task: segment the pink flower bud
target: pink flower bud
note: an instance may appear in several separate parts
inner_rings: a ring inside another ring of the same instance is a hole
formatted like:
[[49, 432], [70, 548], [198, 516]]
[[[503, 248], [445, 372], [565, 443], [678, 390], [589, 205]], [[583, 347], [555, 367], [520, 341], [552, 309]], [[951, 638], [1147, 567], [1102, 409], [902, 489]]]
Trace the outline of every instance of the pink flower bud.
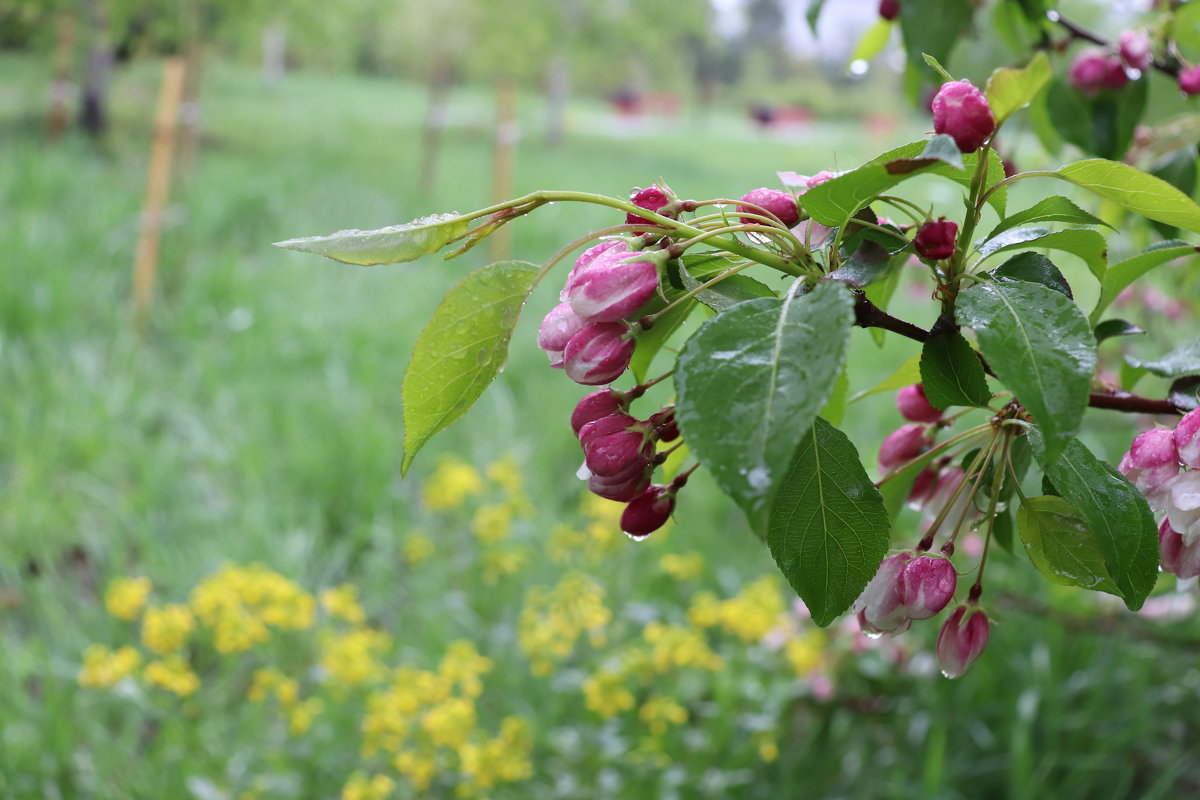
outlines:
[[898, 592], [901, 602], [910, 618], [916, 620], [928, 619], [939, 613], [953, 597], [957, 582], [957, 573], [950, 559], [942, 556], [923, 554], [915, 557], [904, 565], [898, 579]]
[[623, 254], [612, 257], [606, 252], [578, 274], [567, 291], [567, 299], [572, 309], [588, 323], [618, 321], [637, 311], [653, 296], [658, 286], [658, 272], [656, 263], [637, 254]]
[[[786, 227], [791, 228], [799, 222], [800, 215], [796, 199], [790, 193], [766, 188], [759, 188], [745, 194], [740, 201], [756, 205], [776, 216]], [[741, 217], [740, 221], [744, 224], [762, 224], [761, 220], [748, 217]], [[742, 213], [759, 213], [754, 209], [739, 205], [737, 210]]]
[[907, 498], [907, 503], [910, 508], [918, 510], [929, 500], [937, 484], [937, 471], [931, 467], [925, 467], [916, 477]]
[[1200, 541], [1200, 470], [1188, 470], [1166, 483], [1160, 504], [1164, 507], [1168, 519], [1172, 528], [1180, 533], [1186, 546], [1191, 546]]
[[995, 120], [983, 94], [967, 80], [945, 83], [931, 102], [935, 133], [950, 135], [963, 153], [977, 151], [996, 129]]
[[956, 465], [940, 470], [937, 481], [922, 509], [923, 520], [930, 522], [939, 516], [954, 497], [954, 504], [944, 517], [953, 524], [962, 518], [966, 521], [970, 519], [972, 512], [967, 510], [969, 492], [965, 489], [954, 496], [965, 477], [965, 471]]
[[671, 442], [678, 438], [680, 434], [676, 421], [674, 405], [670, 405], [649, 417], [649, 422], [653, 427], [660, 442]]
[[1142, 31], [1128, 30], [1121, 33], [1119, 40], [1119, 49], [1120, 55], [1125, 64], [1134, 69], [1141, 71], [1147, 70], [1153, 64], [1153, 56], [1151, 39]]
[[959, 606], [942, 626], [936, 645], [937, 660], [944, 676], [952, 679], [961, 676], [979, 656], [986, 646], [989, 635], [989, 622], [984, 612], [976, 607], [970, 606]]
[[919, 229], [914, 239], [914, 245], [918, 254], [927, 259], [935, 261], [951, 257], [954, 253], [958, 227], [955, 222], [940, 218], [936, 221], [926, 221]]
[[1193, 409], [1184, 416], [1177, 424], [1174, 430], [1173, 436], [1179, 459], [1185, 465], [1194, 469], [1200, 469], [1200, 440], [1197, 436], [1200, 431], [1200, 409]]
[[581, 445], [585, 446], [593, 440], [599, 437], [636, 428], [642, 425], [640, 421], [625, 413], [617, 413], [596, 419], [581, 426], [577, 434]]
[[822, 184], [838, 176], [838, 173], [826, 170], [822, 170], [806, 179], [806, 187], [810, 189]]
[[932, 444], [932, 438], [928, 435], [926, 425], [914, 424], [903, 425], [885, 438], [881, 446], [879, 456], [880, 468], [886, 472], [917, 457]]
[[622, 414], [627, 410], [625, 396], [609, 387], [605, 387], [591, 392], [580, 400], [572, 413], [570, 422], [573, 430], [578, 437], [582, 428], [589, 423], [611, 415]]
[[566, 303], [568, 299], [568, 293], [580, 273], [584, 271], [603, 254], [612, 251], [612, 256], [622, 253], [629, 253], [627, 242], [619, 239], [615, 239], [602, 242], [587, 249], [578, 257], [572, 270], [568, 277], [564, 287], [560, 294], [560, 301]]
[[1123, 64], [1119, 58], [1100, 49], [1092, 48], [1080, 52], [1073, 61], [1068, 71], [1068, 82], [1074, 89], [1092, 96], [1103, 89], [1113, 90], [1122, 88], [1128, 80]]
[[610, 383], [620, 376], [629, 365], [635, 346], [633, 335], [628, 326], [622, 323], [592, 323], [582, 329], [569, 340], [563, 354], [565, 372], [573, 381], [585, 385], [598, 385]]
[[877, 636], [887, 633], [895, 634], [907, 630], [911, 624], [911, 619], [904, 605], [899, 589], [899, 578], [905, 567], [914, 557], [911, 553], [903, 552], [889, 556], [883, 560], [876, 574], [867, 585], [852, 607], [858, 618], [860, 628], [866, 635]]
[[1178, 84], [1181, 90], [1185, 95], [1190, 96], [1200, 94], [1200, 65], [1184, 68], [1180, 73], [1178, 79]]
[[894, 20], [899, 15], [900, 9], [900, 0], [881, 0], [879, 7], [879, 16], [884, 19], [890, 21]]
[[650, 462], [654, 455], [654, 445], [647, 433], [642, 422], [636, 428], [594, 437], [584, 444], [585, 464], [593, 475], [604, 478], [627, 477]]
[[570, 339], [586, 325], [585, 321], [574, 312], [568, 304], [562, 302], [547, 314], [538, 330], [537, 341], [538, 347], [547, 353], [552, 367], [563, 368], [563, 352]]
[[[670, 190], [653, 183], [650, 187], [638, 190], [631, 195], [630, 200], [634, 205], [654, 212], [658, 212], [670, 203], [674, 198]], [[626, 224], [656, 224], [649, 220], [632, 213], [627, 213]]]
[[628, 502], [638, 497], [649, 484], [653, 470], [649, 465], [629, 475], [619, 476], [611, 478], [606, 478], [594, 475], [588, 478], [587, 483], [589, 491], [606, 499], [622, 502]]
[[1164, 519], [1159, 526], [1160, 557], [1163, 569], [1185, 579], [1200, 576], [1200, 541], [1194, 542], [1190, 545], [1185, 544], [1182, 535], [1173, 529], [1168, 519]]
[[1118, 468], [1135, 487], [1144, 494], [1154, 507], [1160, 508], [1170, 481], [1180, 472], [1179, 456], [1173, 432], [1163, 428], [1156, 428], [1138, 435], [1134, 439], [1129, 452], [1121, 459]]
[[929, 402], [924, 392], [922, 384], [915, 384], [903, 388], [898, 391], [896, 397], [896, 406], [905, 418], [913, 422], [933, 423], [939, 421], [943, 415], [941, 411], [933, 407]]
[[665, 486], [653, 485], [644, 490], [642, 494], [630, 502], [622, 514], [620, 522], [622, 531], [634, 538], [643, 538], [663, 526], [669, 518], [675, 507], [675, 493]]

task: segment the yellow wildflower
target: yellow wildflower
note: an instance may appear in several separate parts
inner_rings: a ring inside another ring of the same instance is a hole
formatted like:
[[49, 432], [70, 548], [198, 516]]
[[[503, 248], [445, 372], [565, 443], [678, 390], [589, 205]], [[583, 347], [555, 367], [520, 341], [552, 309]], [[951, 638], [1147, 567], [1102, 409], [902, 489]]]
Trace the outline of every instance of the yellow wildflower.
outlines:
[[83, 665], [77, 677], [80, 686], [95, 688], [111, 688], [128, 676], [140, 665], [141, 656], [135, 648], [125, 646], [113, 651], [101, 644], [92, 644], [87, 647], [83, 655]]
[[214, 630], [214, 646], [222, 653], [241, 652], [270, 638], [269, 627], [297, 630], [311, 627], [315, 617], [315, 598], [292, 581], [258, 564], [245, 566], [226, 565], [196, 586], [191, 593], [191, 609], [201, 623]]
[[369, 777], [360, 772], [354, 772], [349, 777], [342, 790], [340, 800], [385, 800], [393, 794], [395, 787], [395, 781], [383, 774], [379, 774]]
[[[481, 743], [466, 743], [459, 750], [460, 772], [478, 788], [489, 789], [498, 783], [524, 781], [534, 773], [529, 758], [532, 748], [532, 738], [524, 719], [509, 716], [503, 720], [498, 735]], [[460, 786], [460, 795], [473, 796], [472, 787]]]
[[464, 744], [475, 727], [476, 716], [473, 702], [469, 698], [452, 697], [429, 708], [422, 717], [421, 726], [434, 745], [454, 749]]
[[689, 621], [698, 627], [713, 627], [718, 625], [728, 632], [747, 642], [757, 642], [778, 625], [785, 610], [784, 602], [777, 583], [772, 577], [764, 577], [746, 587], [737, 595], [722, 602], [709, 592], [701, 592], [694, 597], [688, 613]]
[[511, 494], [518, 494], [523, 490], [523, 484], [520, 466], [515, 457], [508, 455], [488, 465], [486, 472], [487, 478]]
[[403, 545], [403, 556], [406, 562], [412, 566], [418, 566], [429, 558], [434, 553], [434, 545], [432, 540], [422, 534], [414, 533], [407, 537]]
[[660, 736], [665, 733], [669, 725], [682, 725], [688, 720], [687, 710], [670, 698], [656, 695], [649, 698], [640, 708], [638, 714], [639, 718], [648, 728], [652, 735]]
[[162, 659], [150, 662], [145, 666], [144, 675], [147, 682], [165, 689], [181, 697], [189, 696], [199, 688], [200, 680], [183, 659], [177, 655], [171, 655]]
[[768, 731], [760, 734], [756, 737], [757, 743], [757, 748], [759, 757], [763, 762], [768, 763], [775, 761], [778, 757], [779, 752], [777, 743], [772, 735]]
[[478, 677], [490, 671], [493, 666], [492, 660], [479, 654], [473, 643], [466, 640], [458, 640], [451, 643], [439, 664], [438, 673], [441, 678], [460, 687], [462, 693], [468, 697], [478, 697], [482, 692], [482, 683]]
[[320, 698], [309, 698], [301, 702], [291, 705], [287, 712], [289, 729], [290, 734], [295, 737], [301, 736], [309, 730], [316, 717], [323, 711], [324, 703]]
[[665, 554], [659, 560], [660, 569], [665, 573], [676, 580], [682, 581], [695, 579], [703, 573], [704, 567], [704, 560], [701, 554], [693, 552], [686, 554]]
[[269, 695], [274, 695], [281, 706], [286, 708], [295, 704], [298, 700], [299, 688], [297, 681], [272, 668], [260, 668], [254, 672], [251, 686], [247, 694], [248, 698], [254, 702], [263, 702]]
[[513, 519], [513, 509], [507, 504], [487, 504], [479, 507], [474, 513], [472, 523], [472, 530], [476, 538], [483, 544], [494, 544], [505, 539], [510, 535]]
[[145, 603], [153, 585], [150, 580], [144, 576], [133, 578], [119, 578], [110, 583], [104, 594], [104, 604], [107, 611], [110, 615], [123, 620], [130, 621], [137, 617]]
[[609, 719], [624, 711], [632, 709], [635, 701], [632, 694], [625, 685], [623, 676], [617, 673], [606, 671], [600, 671], [588, 677], [583, 684], [586, 707], [604, 719]]
[[653, 621], [644, 628], [643, 633], [644, 640], [651, 646], [649, 660], [655, 671], [665, 674], [671, 673], [680, 668], [694, 667], [712, 670], [718, 670], [722, 665], [722, 660], [709, 646], [702, 631], [678, 626], [668, 625]]
[[786, 659], [799, 677], [807, 676], [820, 667], [823, 663], [826, 643], [825, 635], [821, 632], [814, 630], [791, 639], [787, 643], [784, 650]]
[[320, 594], [320, 604], [331, 617], [342, 620], [352, 625], [362, 625], [365, 621], [366, 615], [359, 601], [357, 588], [349, 583], [337, 587], [328, 589]]
[[424, 499], [427, 506], [434, 511], [452, 510], [463, 505], [469, 496], [480, 494], [483, 489], [483, 481], [476, 469], [465, 462], [452, 456], [443, 456], [424, 488]]
[[437, 767], [433, 753], [406, 750], [398, 753], [393, 760], [393, 766], [399, 773], [406, 777], [414, 789], [419, 792], [427, 790], [435, 775]]
[[143, 616], [141, 636], [143, 644], [152, 651], [160, 655], [165, 655], [179, 649], [186, 643], [195, 627], [195, 620], [187, 606], [179, 604], [168, 604], [159, 608], [148, 608]]
[[535, 587], [529, 591], [518, 621], [518, 640], [522, 649], [530, 659], [533, 674], [544, 676], [552, 672], [555, 664], [570, 656], [579, 637], [586, 632], [594, 645], [602, 645], [604, 629], [611, 618], [611, 613], [604, 604], [604, 588], [597, 582], [582, 572], [569, 572], [553, 588]]
[[375, 657], [392, 646], [391, 638], [384, 632], [367, 629], [354, 629], [344, 632], [326, 632], [319, 639], [319, 663], [332, 682], [346, 686], [357, 686], [382, 677], [386, 674], [386, 667]]
[[694, 626], [702, 628], [714, 627], [720, 623], [722, 616], [722, 604], [718, 597], [711, 592], [700, 592], [694, 596], [688, 611], [688, 620]]
[[500, 579], [518, 573], [528, 559], [528, 552], [523, 549], [510, 549], [506, 550], [489, 548], [484, 552], [483, 565], [483, 578], [485, 583], [490, 586], [494, 586]]

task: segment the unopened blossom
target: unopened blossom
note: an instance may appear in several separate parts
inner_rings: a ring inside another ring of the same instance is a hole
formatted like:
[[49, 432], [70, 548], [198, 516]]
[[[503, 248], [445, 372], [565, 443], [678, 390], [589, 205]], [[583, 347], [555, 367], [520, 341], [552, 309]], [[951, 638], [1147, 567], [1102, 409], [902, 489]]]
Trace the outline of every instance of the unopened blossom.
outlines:
[[1197, 435], [1200, 431], [1200, 409], [1194, 409], [1186, 414], [1177, 424], [1173, 433], [1174, 442], [1180, 461], [1185, 465], [1194, 469], [1200, 469], [1200, 439]]
[[[800, 218], [799, 210], [795, 197], [790, 193], [763, 187], [752, 191], [740, 198], [740, 202], [754, 205], [766, 210], [779, 219], [786, 227], [791, 228], [799, 222]], [[737, 210], [742, 213], [758, 213], [756, 209], [747, 206], [739, 205]], [[740, 221], [744, 224], [755, 224], [764, 222], [750, 217], [741, 217]]]
[[885, 471], [889, 471], [915, 458], [925, 451], [932, 444], [932, 440], [925, 425], [913, 423], [903, 425], [888, 436], [881, 445], [879, 456], [880, 468]]
[[944, 623], [937, 640], [936, 649], [937, 660], [944, 676], [951, 679], [959, 677], [969, 668], [985, 649], [989, 636], [989, 624], [986, 614], [975, 606], [959, 606]]
[[1164, 570], [1184, 579], [1200, 576], [1200, 539], [1187, 544], [1180, 533], [1173, 528], [1167, 518], [1160, 523], [1159, 530], [1160, 560]]
[[979, 149], [995, 130], [996, 126], [994, 117], [983, 93], [967, 80], [944, 83], [931, 103], [935, 133], [951, 135], [962, 153], [973, 152]]
[[635, 342], [629, 327], [622, 323], [596, 323], [588, 325], [575, 334], [567, 344], [563, 354], [563, 367], [567, 375], [576, 382], [585, 385], [600, 385], [610, 383], [621, 375], [628, 366], [633, 354]]
[[1145, 71], [1152, 65], [1153, 61], [1152, 43], [1149, 37], [1145, 32], [1137, 30], [1126, 30], [1119, 36], [1119, 52], [1121, 58], [1128, 67], [1141, 71]]
[[643, 538], [661, 527], [666, 523], [675, 507], [675, 492], [668, 486], [649, 486], [644, 492], [629, 503], [621, 517], [621, 530], [633, 538]]
[[537, 339], [538, 347], [544, 351], [549, 358], [551, 366], [555, 368], [563, 368], [563, 352], [569, 340], [587, 324], [567, 303], [560, 303], [547, 314], [538, 330]]
[[926, 396], [922, 383], [904, 387], [897, 392], [895, 400], [898, 409], [907, 420], [914, 422], [931, 423], [939, 421], [943, 417], [943, 412], [932, 406]]
[[567, 303], [586, 323], [616, 322], [636, 312], [654, 295], [658, 287], [658, 268], [654, 260], [637, 254], [617, 254], [613, 249], [600, 255], [593, 263], [578, 273], [567, 290]]
[[926, 222], [919, 228], [914, 240], [914, 246], [918, 254], [927, 259], [934, 261], [948, 258], [954, 254], [958, 229], [957, 223], [940, 218], [939, 220]]

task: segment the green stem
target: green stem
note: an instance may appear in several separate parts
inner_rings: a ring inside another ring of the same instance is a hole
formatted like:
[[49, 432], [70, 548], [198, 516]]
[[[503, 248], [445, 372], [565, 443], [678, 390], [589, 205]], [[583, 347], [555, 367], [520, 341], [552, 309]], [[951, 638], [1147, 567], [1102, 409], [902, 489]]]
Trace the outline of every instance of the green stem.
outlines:
[[1003, 179], [987, 189], [977, 200], [977, 209], [981, 210], [983, 206], [993, 193], [1001, 188], [1019, 180], [1031, 177], [1057, 177], [1058, 173], [1054, 171], [1040, 170], [1034, 170], [1034, 171], [1020, 172]]
[[[994, 471], [993, 484], [988, 513], [989, 520], [976, 580], [969, 593], [970, 601], [977, 601], [982, 592], [982, 579], [990, 548], [995, 521], [999, 493], [1003, 485], [1004, 468], [999, 468]], [[1010, 455], [1011, 451], [1012, 436], [1005, 432], [1003, 436], [1003, 449], [1000, 457], [1002, 463], [1008, 466], [1009, 471], [1013, 472]]]
[[[929, 550], [941, 526], [952, 509], [959, 496], [966, 487], [972, 475], [978, 470], [985, 455], [990, 455], [995, 443], [995, 435], [987, 448], [981, 450], [968, 469], [964, 472], [964, 476], [931, 524], [926, 534], [918, 545], [917, 550], [922, 551]], [[992, 427], [989, 422], [988, 427]]]
[[930, 457], [955, 445], [987, 431], [991, 426], [990, 422], [971, 428], [956, 435], [937, 445], [911, 461], [889, 473], [876, 483], [878, 487], [918, 465], [925, 466], [932, 460]]
[[696, 287], [670, 303], [659, 311], [644, 317], [637, 323], [644, 330], [650, 329], [658, 319], [665, 315], [675, 308], [707, 289], [725, 279], [751, 266], [751, 261], [735, 266], [717, 275]]

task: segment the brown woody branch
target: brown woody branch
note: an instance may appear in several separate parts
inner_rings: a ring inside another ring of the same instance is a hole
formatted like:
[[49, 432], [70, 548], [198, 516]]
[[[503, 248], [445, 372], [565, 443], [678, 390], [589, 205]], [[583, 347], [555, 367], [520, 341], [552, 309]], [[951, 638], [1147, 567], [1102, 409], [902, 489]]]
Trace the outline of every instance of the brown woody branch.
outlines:
[[[855, 324], [860, 327], [869, 328], [874, 327], [893, 332], [918, 342], [925, 342], [931, 337], [930, 331], [889, 314], [870, 301], [862, 291], [855, 291]], [[1133, 413], [1162, 414], [1183, 414], [1187, 411], [1166, 399], [1154, 399], [1123, 392], [1092, 392], [1089, 397], [1089, 406], [1097, 408]], [[991, 374], [984, 361], [985, 369]]]

